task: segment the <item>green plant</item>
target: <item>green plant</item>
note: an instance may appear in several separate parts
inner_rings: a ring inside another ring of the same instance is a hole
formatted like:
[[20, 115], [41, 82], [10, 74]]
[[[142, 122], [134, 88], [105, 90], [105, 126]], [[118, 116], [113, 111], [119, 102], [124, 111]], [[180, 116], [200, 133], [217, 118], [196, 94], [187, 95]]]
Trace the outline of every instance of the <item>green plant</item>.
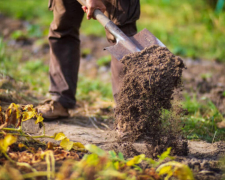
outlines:
[[[49, 82], [47, 76], [48, 78], [48, 65], [45, 65], [41, 59], [37, 59], [35, 60], [33, 59], [29, 61], [21, 61], [20, 58], [21, 60], [20, 54], [23, 53], [19, 50], [14, 51], [12, 54], [12, 50], [6, 46], [2, 39], [0, 37], [0, 68], [1, 68], [0, 72], [3, 74], [8, 75], [12, 77], [17, 81], [22, 81], [26, 83], [30, 84], [30, 88], [34, 90], [38, 90], [41, 94], [42, 93], [47, 91]], [[17, 69], [17, 71], [14, 70]]]
[[102, 82], [99, 78], [94, 79], [80, 75], [79, 78], [77, 92], [77, 98], [80, 100], [87, 100], [90, 102], [94, 102], [97, 98], [108, 99], [112, 99], [113, 96], [112, 95], [111, 83], [107, 82], [107, 83]]
[[212, 77], [212, 73], [204, 73], [206, 74], [201, 74], [201, 78], [205, 80], [206, 80]]
[[187, 109], [189, 113], [186, 117], [181, 117], [182, 120], [185, 125], [183, 129], [184, 133], [187, 134], [188, 139], [199, 139], [211, 142], [217, 141], [225, 139], [224, 136], [225, 130], [217, 128], [217, 123], [222, 121], [223, 120], [223, 116], [216, 107], [210, 100], [206, 99], [201, 102], [197, 101], [196, 97], [195, 96], [191, 98], [190, 96], [186, 95], [185, 97], [185, 101], [183, 101], [183, 108]]
[[[158, 180], [165, 176], [169, 178], [170, 177], [178, 178], [182, 180], [194, 180], [191, 170], [187, 166], [177, 162], [171, 161], [164, 164], [163, 161], [167, 158], [172, 158], [169, 156], [170, 152], [170, 148], [165, 152], [162, 155], [158, 156], [159, 160], [154, 160], [150, 158], [146, 158], [144, 154], [139, 155], [134, 157], [127, 160], [124, 158], [123, 154], [119, 152], [118, 154], [113, 151], [107, 152], [98, 147], [94, 145], [89, 144], [84, 147], [92, 154], [87, 154], [83, 157], [81, 161], [77, 162], [65, 162], [60, 172], [55, 176], [60, 180], [68, 178], [81, 179], [88, 179], [92, 178], [97, 179], [116, 179], [127, 180], [138, 179], [144, 177], [147, 179], [151, 179]], [[143, 169], [138, 165], [143, 162], [148, 164], [150, 168]], [[71, 169], [72, 174], [64, 173], [65, 169]]]
[[106, 56], [102, 57], [101, 58], [97, 60], [97, 65], [101, 67], [102, 66], [109, 66], [111, 61], [111, 55]]

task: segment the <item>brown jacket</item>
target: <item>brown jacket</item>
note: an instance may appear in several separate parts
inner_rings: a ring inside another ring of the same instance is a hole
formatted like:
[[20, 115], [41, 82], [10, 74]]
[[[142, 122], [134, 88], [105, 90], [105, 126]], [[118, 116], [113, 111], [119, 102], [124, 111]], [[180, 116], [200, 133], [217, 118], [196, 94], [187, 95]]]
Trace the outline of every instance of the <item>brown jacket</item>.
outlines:
[[132, 23], [139, 19], [140, 13], [140, 4], [139, 0], [104, 0], [105, 2], [106, 8], [107, 10], [105, 14], [117, 25], [123, 25], [127, 24]]

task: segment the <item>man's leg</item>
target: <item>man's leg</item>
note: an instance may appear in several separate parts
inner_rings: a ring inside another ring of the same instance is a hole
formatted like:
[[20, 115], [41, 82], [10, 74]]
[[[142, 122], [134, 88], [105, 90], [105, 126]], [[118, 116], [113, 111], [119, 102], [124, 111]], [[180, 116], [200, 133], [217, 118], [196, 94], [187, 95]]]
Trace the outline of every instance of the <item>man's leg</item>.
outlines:
[[52, 23], [51, 23], [49, 35], [50, 53], [50, 91], [53, 100], [60, 102], [64, 108], [73, 108], [76, 102], [75, 100], [75, 96], [77, 84], [78, 73], [80, 57], [80, 47], [79, 30], [82, 19], [84, 14], [80, 4], [75, 0], [55, 0], [53, 10], [54, 18]]
[[[76, 103], [75, 96], [77, 84], [79, 64], [80, 58], [80, 47], [79, 30], [84, 13], [82, 9], [80, 4], [75, 0], [53, 0], [52, 8], [54, 16], [54, 18], [51, 24], [49, 34], [50, 56], [50, 68], [49, 72], [50, 80], [50, 86], [49, 91], [52, 97], [53, 101], [58, 103], [65, 109], [73, 108]], [[53, 111], [52, 107], [49, 112], [39, 110], [43, 113], [43, 117], [46, 117], [45, 114], [46, 112], [49, 119], [49, 113], [56, 117], [58, 113]]]

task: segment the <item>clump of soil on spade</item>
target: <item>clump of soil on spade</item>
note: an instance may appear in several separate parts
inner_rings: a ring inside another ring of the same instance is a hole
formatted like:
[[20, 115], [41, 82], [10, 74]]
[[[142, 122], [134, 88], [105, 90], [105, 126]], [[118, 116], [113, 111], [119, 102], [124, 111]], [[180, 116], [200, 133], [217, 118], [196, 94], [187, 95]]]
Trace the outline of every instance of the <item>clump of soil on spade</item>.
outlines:
[[[182, 108], [178, 106], [173, 106], [172, 102], [174, 91], [182, 87], [181, 76], [182, 78], [182, 72], [185, 66], [181, 58], [172, 54], [167, 48], [154, 45], [143, 50], [143, 51], [125, 56], [121, 61], [124, 65], [124, 75], [122, 85], [120, 92], [117, 96], [117, 105], [115, 109], [115, 115], [116, 121], [115, 125], [120, 134], [119, 137], [119, 141], [126, 141], [133, 142], [140, 139], [152, 145], [153, 149], [159, 153], [168, 147], [172, 147], [175, 151], [181, 146], [181, 154], [185, 154], [188, 152], [184, 153], [182, 149], [187, 149], [186, 143], [184, 144], [178, 141], [183, 138], [179, 131], [177, 125], [176, 118], [172, 119], [180, 112], [182, 112]], [[165, 116], [165, 111], [170, 112], [173, 108], [178, 112], [172, 113], [168, 116]], [[179, 154], [178, 151], [173, 154]]]

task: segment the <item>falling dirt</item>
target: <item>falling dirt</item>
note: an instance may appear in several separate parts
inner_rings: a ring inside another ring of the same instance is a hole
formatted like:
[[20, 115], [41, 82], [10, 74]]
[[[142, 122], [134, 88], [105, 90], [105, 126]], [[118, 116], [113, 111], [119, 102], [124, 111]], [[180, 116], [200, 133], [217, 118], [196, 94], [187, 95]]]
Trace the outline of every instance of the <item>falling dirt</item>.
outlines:
[[[167, 128], [162, 122], [162, 110], [171, 110], [174, 90], [180, 88], [182, 83], [181, 82], [182, 71], [185, 67], [183, 61], [178, 57], [174, 55], [166, 48], [155, 45], [145, 49], [141, 52], [135, 53], [124, 57], [121, 61], [125, 66], [124, 69], [124, 77], [120, 93], [118, 94], [117, 105], [115, 111], [116, 123], [116, 127], [120, 134], [119, 138], [122, 141], [135, 141], [139, 139], [145, 139], [145, 141], [153, 145], [156, 151], [158, 145], [167, 143], [170, 147], [173, 144], [179, 143], [178, 139], [180, 135], [173, 133], [170, 129], [178, 129], [173, 127], [173, 122]], [[177, 142], [171, 144], [169, 141], [174, 140], [175, 138]]]

